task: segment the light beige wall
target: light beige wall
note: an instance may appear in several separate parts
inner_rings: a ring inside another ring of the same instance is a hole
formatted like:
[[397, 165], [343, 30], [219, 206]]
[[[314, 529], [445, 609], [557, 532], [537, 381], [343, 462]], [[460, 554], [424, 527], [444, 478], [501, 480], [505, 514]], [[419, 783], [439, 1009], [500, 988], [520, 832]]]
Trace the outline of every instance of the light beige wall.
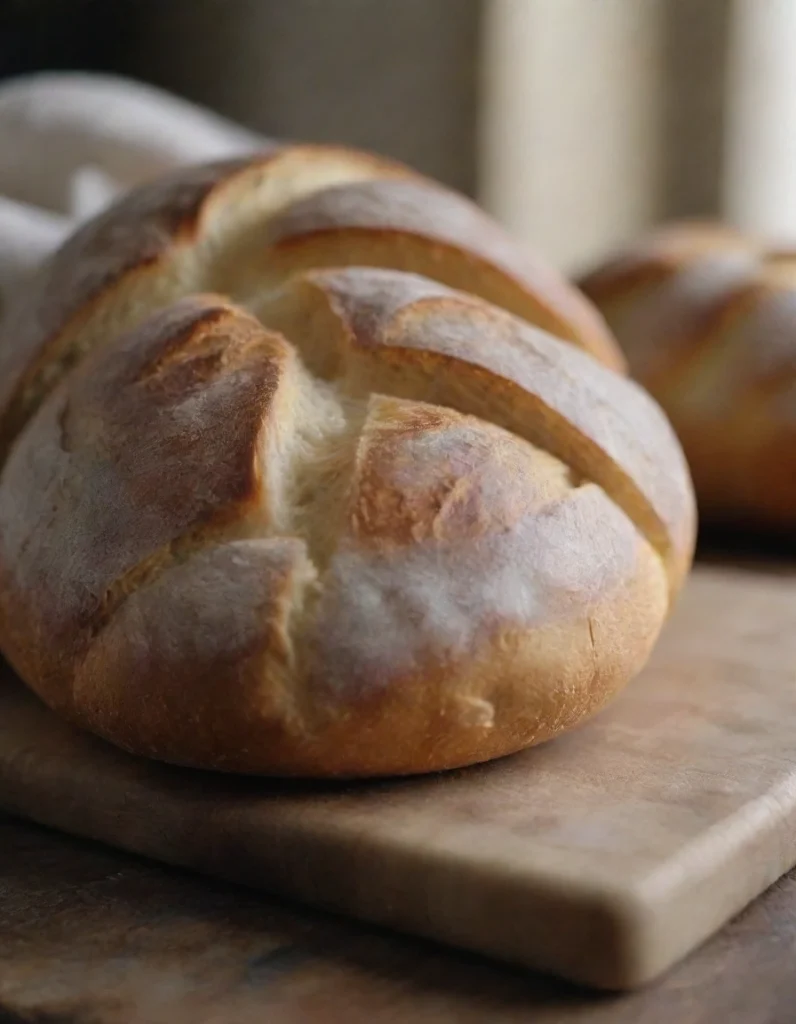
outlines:
[[730, 0], [664, 0], [663, 41], [663, 143], [661, 149], [662, 171], [661, 216], [672, 217], [715, 215], [722, 211], [722, 182], [725, 170], [725, 145], [727, 102], [726, 90], [731, 4]]
[[480, 195], [488, 209], [568, 270], [585, 264], [658, 219], [718, 212], [722, 177], [727, 0], [485, 0], [480, 158]]
[[483, 106], [480, 158], [481, 197], [491, 211], [565, 267], [591, 259], [654, 216], [660, 189], [661, 94], [661, 3], [656, 0], [487, 0], [483, 44]]
[[725, 155], [724, 200], [729, 217], [744, 229], [769, 236], [791, 245], [796, 241], [796, 3], [792, 0], [735, 0], [732, 4], [732, 30], [730, 35], [727, 83], [728, 111]]

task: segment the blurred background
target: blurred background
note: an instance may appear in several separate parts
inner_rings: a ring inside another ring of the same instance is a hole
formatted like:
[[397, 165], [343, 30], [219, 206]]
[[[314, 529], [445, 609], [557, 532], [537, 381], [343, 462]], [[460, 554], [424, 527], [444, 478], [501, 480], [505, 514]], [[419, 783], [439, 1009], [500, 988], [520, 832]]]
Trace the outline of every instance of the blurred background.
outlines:
[[268, 135], [348, 142], [394, 156], [473, 196], [567, 271], [574, 271], [654, 221], [673, 217], [722, 215], [748, 229], [796, 236], [796, 101], [796, 1], [785, 0], [67, 0], [0, 0], [0, 79], [42, 69], [102, 70], [135, 77], [171, 90]]

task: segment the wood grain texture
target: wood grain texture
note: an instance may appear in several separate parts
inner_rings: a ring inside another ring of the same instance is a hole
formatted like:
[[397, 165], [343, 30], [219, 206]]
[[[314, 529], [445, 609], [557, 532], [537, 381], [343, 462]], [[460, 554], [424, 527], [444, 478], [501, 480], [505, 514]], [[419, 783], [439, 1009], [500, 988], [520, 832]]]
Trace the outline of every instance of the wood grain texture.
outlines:
[[195, 877], [0, 816], [0, 1024], [280, 1024], [629, 1024], [792, 1024], [796, 993], [796, 871], [785, 877], [726, 928], [653, 987], [621, 998], [594, 994], [548, 978], [495, 965], [479, 957], [313, 912], [296, 909], [238, 888]]
[[523, 964], [602, 986], [631, 986], [652, 978], [697, 945], [796, 862], [796, 770], [792, 753], [792, 724], [796, 709], [793, 569], [774, 574], [710, 567], [696, 572], [650, 667], [616, 704], [587, 727], [544, 747], [484, 767], [420, 780], [342, 787], [274, 784], [216, 778], [139, 762], [62, 726], [16, 685], [0, 687], [0, 804], [38, 820], [170, 861]]

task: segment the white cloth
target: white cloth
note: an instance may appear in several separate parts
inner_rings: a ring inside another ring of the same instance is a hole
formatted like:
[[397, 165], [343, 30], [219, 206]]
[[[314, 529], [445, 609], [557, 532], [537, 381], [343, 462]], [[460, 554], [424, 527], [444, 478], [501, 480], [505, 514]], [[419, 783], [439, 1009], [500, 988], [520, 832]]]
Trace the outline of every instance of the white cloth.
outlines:
[[258, 150], [264, 139], [210, 112], [150, 86], [110, 76], [68, 72], [39, 74], [13, 80], [0, 87], [0, 317], [10, 297], [16, 293], [43, 259], [82, 221], [95, 214], [126, 189], [179, 165], [214, 160]]

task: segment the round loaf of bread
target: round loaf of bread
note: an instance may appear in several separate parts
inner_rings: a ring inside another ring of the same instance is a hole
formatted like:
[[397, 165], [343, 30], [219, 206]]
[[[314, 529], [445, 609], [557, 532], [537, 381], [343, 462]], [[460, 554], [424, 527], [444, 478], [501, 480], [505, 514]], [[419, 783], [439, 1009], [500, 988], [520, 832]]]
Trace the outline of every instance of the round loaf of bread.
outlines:
[[5, 460], [0, 483], [0, 646], [23, 678], [58, 714], [132, 752], [187, 765], [239, 772], [348, 777], [430, 771], [490, 759], [553, 736], [602, 706], [645, 662], [691, 562], [696, 516], [688, 471], [672, 429], [652, 398], [624, 376], [610, 335], [588, 302], [556, 274], [514, 247], [499, 228], [469, 202], [406, 170], [364, 154], [323, 147], [287, 146], [248, 161], [193, 169], [139, 190], [78, 233], [45, 269], [8, 319], [0, 345], [0, 428]]
[[692, 469], [702, 517], [713, 521], [786, 529], [796, 527], [796, 252], [773, 250], [719, 224], [687, 223], [664, 227], [614, 256], [582, 278], [580, 285], [603, 312], [625, 352], [632, 374], [660, 401], [677, 431]]

